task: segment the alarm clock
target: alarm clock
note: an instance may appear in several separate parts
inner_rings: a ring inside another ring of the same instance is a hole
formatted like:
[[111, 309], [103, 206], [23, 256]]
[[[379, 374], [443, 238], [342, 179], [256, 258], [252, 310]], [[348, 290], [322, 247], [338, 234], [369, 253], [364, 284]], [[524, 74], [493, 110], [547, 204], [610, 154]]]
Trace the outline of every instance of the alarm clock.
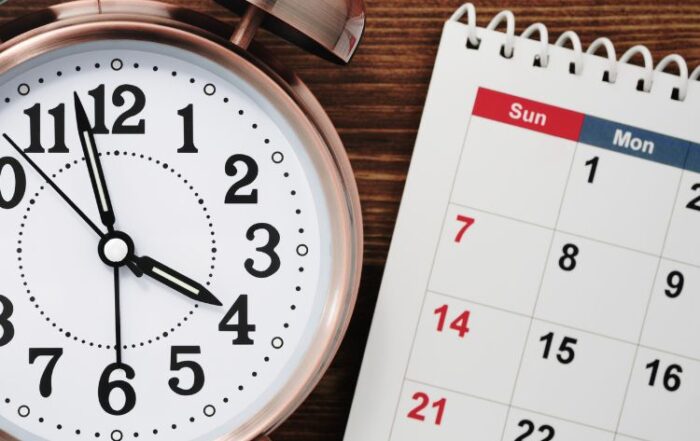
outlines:
[[363, 251], [361, 209], [350, 163], [333, 124], [305, 85], [252, 40], [261, 26], [332, 61], [347, 64], [358, 46], [365, 23], [362, 0], [220, 0], [223, 5], [243, 16], [235, 30], [212, 17], [165, 3], [136, 0], [91, 0], [60, 4], [0, 27], [0, 363], [0, 441], [253, 440], [270, 433], [301, 404], [326, 371], [346, 331], [357, 295]]

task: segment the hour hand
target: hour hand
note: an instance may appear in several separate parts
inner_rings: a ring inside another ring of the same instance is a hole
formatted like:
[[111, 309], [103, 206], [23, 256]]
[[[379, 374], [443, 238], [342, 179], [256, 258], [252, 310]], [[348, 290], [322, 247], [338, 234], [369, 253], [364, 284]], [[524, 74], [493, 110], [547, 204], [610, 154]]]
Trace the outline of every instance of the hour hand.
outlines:
[[146, 275], [160, 282], [174, 290], [194, 300], [204, 303], [220, 306], [223, 304], [211, 292], [198, 283], [183, 275], [177, 271], [147, 256], [135, 256], [133, 259], [137, 267]]
[[96, 146], [93, 130], [86, 113], [77, 93], [74, 93], [75, 108], [78, 132], [84, 155], [91, 181], [93, 191], [102, 223], [109, 231], [113, 231], [115, 222], [115, 218], [100, 159], [99, 153]]

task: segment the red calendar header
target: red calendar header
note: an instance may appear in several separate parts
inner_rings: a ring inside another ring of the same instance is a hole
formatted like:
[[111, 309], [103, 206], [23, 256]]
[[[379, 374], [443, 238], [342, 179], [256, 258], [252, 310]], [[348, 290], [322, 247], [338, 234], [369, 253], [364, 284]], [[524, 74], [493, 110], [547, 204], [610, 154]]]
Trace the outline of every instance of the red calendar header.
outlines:
[[584, 120], [584, 115], [576, 112], [514, 96], [487, 89], [480, 88], [478, 92], [474, 107], [473, 114], [481, 117], [571, 140], [578, 140]]

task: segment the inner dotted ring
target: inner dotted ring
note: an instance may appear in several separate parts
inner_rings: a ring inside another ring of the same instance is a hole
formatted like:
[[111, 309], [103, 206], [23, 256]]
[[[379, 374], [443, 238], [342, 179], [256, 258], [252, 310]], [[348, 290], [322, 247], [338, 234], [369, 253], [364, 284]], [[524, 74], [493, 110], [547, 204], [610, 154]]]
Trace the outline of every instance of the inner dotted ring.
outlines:
[[[111, 344], [105, 344], [93, 341], [75, 334], [57, 324], [41, 306], [36, 296], [32, 292], [28, 282], [22, 257], [23, 251], [22, 247], [24, 232], [29, 220], [32, 208], [47, 187], [42, 185], [29, 201], [19, 230], [17, 243], [18, 267], [23, 288], [28, 296], [28, 301], [33, 304], [35, 309], [46, 323], [67, 338], [81, 344], [100, 349], [112, 350], [117, 349]], [[205, 285], [209, 287], [214, 276], [216, 247], [216, 234], [210, 213], [203, 199], [192, 184], [178, 172], [167, 164], [153, 157], [122, 150], [111, 150], [99, 155], [147, 161], [175, 176], [192, 193], [205, 216], [211, 238], [211, 262], [210, 271]], [[122, 349], [127, 350], [146, 346], [164, 339], [185, 325], [195, 313], [199, 305], [194, 303], [193, 308], [174, 325], [159, 334], [140, 342], [123, 345]], [[85, 162], [85, 157], [67, 163], [51, 176], [54, 178], [59, 174], [66, 172], [81, 161]]]

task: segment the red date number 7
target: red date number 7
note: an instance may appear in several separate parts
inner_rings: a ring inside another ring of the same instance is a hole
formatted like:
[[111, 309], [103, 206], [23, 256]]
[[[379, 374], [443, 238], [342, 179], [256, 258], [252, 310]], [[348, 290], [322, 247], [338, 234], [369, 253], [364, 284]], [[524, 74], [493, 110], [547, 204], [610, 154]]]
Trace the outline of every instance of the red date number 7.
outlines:
[[463, 223], [455, 238], [455, 243], [461, 243], [463, 237], [467, 230], [475, 223], [475, 219], [473, 218], [462, 215], [458, 215], [456, 219], [458, 222]]

